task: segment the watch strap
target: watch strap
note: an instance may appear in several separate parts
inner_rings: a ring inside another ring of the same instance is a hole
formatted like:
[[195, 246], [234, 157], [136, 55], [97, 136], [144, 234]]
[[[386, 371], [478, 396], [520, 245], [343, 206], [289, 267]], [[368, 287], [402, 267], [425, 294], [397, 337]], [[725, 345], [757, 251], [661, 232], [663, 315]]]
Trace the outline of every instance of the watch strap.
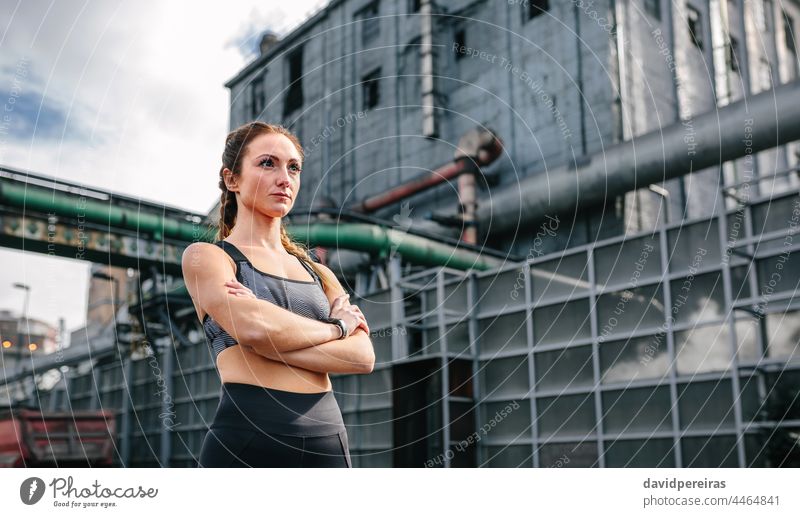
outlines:
[[341, 319], [328, 317], [323, 321], [337, 325], [341, 331], [339, 339], [344, 339], [347, 335], [347, 327], [345, 322]]

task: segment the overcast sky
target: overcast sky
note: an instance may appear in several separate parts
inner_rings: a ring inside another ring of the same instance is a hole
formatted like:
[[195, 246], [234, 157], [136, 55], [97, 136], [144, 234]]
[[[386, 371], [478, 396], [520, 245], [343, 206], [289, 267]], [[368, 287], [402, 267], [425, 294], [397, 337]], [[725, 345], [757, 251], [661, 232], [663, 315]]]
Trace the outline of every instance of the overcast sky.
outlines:
[[[0, 5], [0, 104], [15, 95], [9, 134], [0, 136], [0, 164], [29, 170], [199, 212], [206, 212], [218, 197], [217, 178], [220, 156], [228, 126], [229, 93], [223, 84], [254, 58], [260, 33], [268, 29], [283, 35], [328, 1], [324, 0], [191, 2], [165, 1], [68, 1], [4, 0]], [[56, 324], [60, 316], [65, 318], [68, 331], [82, 326], [85, 318], [89, 263], [0, 249], [0, 309], [22, 310], [24, 293], [10, 285], [19, 281], [31, 286], [29, 315]]]

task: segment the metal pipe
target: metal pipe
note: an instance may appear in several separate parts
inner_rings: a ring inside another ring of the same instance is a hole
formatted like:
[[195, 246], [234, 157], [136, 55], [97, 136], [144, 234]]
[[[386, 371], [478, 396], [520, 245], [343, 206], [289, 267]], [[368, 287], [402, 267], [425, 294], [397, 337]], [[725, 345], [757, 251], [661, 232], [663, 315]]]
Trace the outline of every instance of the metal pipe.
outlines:
[[[162, 411], [159, 415], [159, 419], [161, 423], [160, 436], [160, 448], [159, 453], [160, 467], [165, 468], [169, 468], [171, 464], [172, 448], [172, 429], [176, 424], [169, 425], [166, 420], [172, 420], [170, 415], [174, 415], [173, 407], [174, 387], [174, 359], [173, 354], [175, 353], [174, 342], [160, 347], [163, 370], [163, 393], [161, 393], [161, 407]], [[159, 310], [160, 320], [172, 323], [169, 317], [165, 314], [165, 310], [163, 308]], [[158, 357], [158, 348], [153, 353]]]
[[377, 254], [383, 258], [395, 253], [400, 254], [407, 261], [421, 265], [448, 267], [461, 270], [474, 269], [487, 270], [504, 264], [506, 260], [502, 258], [496, 258], [413, 235], [403, 231], [366, 224], [351, 224], [341, 225], [325, 223], [315, 223], [307, 225], [292, 226], [292, 237], [302, 242], [306, 241], [319, 246], [338, 247]]
[[[666, 29], [665, 36], [668, 42], [670, 55], [672, 59], [670, 70], [672, 82], [672, 91], [674, 98], [674, 122], [677, 123], [682, 120], [682, 114], [685, 106], [681, 102], [681, 95], [683, 91], [683, 81], [678, 72], [678, 64], [676, 52], [675, 37], [675, 16], [673, 3], [669, 2], [664, 9], [662, 5], [662, 11], [666, 11]], [[683, 218], [687, 212], [687, 200], [685, 180], [683, 176], [679, 176], [678, 180], [680, 213]], [[667, 212], [667, 220], [669, 220], [669, 212]], [[660, 29], [657, 29], [657, 34], [660, 34]]]
[[[594, 204], [637, 188], [690, 173], [731, 160], [800, 139], [800, 80], [789, 83], [694, 118], [693, 132], [689, 135], [683, 123], [677, 123], [615, 146], [590, 158], [587, 163], [575, 169], [567, 165], [547, 173], [547, 179], [540, 174], [527, 175], [521, 182], [496, 190], [478, 210], [478, 220], [484, 233], [489, 228], [494, 234], [512, 231], [531, 222], [543, 220], [546, 215], [562, 213], [572, 209]], [[691, 136], [691, 146], [687, 146], [686, 136]]]
[[130, 467], [130, 463], [132, 444], [132, 422], [133, 402], [132, 398], [134, 381], [133, 376], [133, 361], [130, 354], [126, 354], [123, 360], [125, 390], [122, 397], [122, 407], [119, 414], [121, 415], [120, 430], [120, 452], [122, 467], [126, 468]]
[[488, 165], [495, 161], [503, 152], [503, 146], [502, 142], [491, 129], [479, 127], [466, 132], [460, 139], [454, 154], [454, 161], [379, 194], [369, 197], [347, 208], [356, 212], [372, 212], [399, 202], [420, 192], [446, 182], [463, 174], [474, 174], [480, 172], [480, 168]]
[[729, 71], [729, 47], [730, 43], [729, 24], [727, 10], [727, 4], [729, 0], [708, 0], [709, 18], [709, 23], [711, 34], [711, 59], [715, 88], [715, 94], [718, 106], [723, 106], [732, 103], [732, 88]]
[[751, 95], [753, 90], [750, 73], [750, 58], [749, 53], [750, 47], [748, 39], [747, 24], [746, 24], [750, 3], [743, 0], [736, 0], [737, 9], [739, 12], [739, 22], [738, 27], [740, 35], [740, 55], [735, 57], [740, 59], [740, 64], [739, 68], [744, 86], [743, 96], [747, 97]]
[[627, 104], [630, 99], [628, 90], [627, 61], [627, 50], [625, 42], [627, 37], [627, 13], [625, 4], [627, 0], [614, 0], [612, 6], [612, 10], [614, 17], [614, 28], [615, 46], [617, 53], [617, 72], [619, 80], [618, 89], [619, 87], [620, 127], [619, 137], [623, 141], [627, 141], [633, 133], [633, 126], [634, 118], [630, 114], [626, 114], [626, 109], [632, 108]]
[[[582, 156], [587, 154], [585, 114], [585, 105], [583, 72], [582, 45], [585, 44], [582, 37], [578, 2], [573, 2], [573, 16], [575, 27], [576, 65], [577, 97], [577, 101], [579, 108], [579, 113], [580, 121], [579, 125], [580, 131], [580, 151]], [[574, 151], [570, 148], [567, 152], [567, 159], [571, 159], [573, 155]]]
[[432, 0], [421, 0], [420, 5], [421, 38], [420, 43], [421, 86], [423, 127], [423, 135], [429, 138], [436, 138], [439, 131], [435, 107], [434, 63], [432, 25]]
[[[387, 220], [370, 215], [351, 211], [347, 209], [341, 209], [322, 207], [316, 208], [296, 208], [300, 215], [295, 218], [292, 214], [286, 230], [292, 235], [294, 231], [293, 228], [313, 222], [321, 222], [322, 220], [335, 221], [339, 227], [354, 222], [360, 222], [388, 228], [397, 228], [398, 224]], [[420, 228], [422, 222], [414, 221], [413, 226], [403, 229], [406, 233], [467, 250], [471, 250], [485, 255], [504, 259], [514, 262], [518, 262], [524, 259], [521, 255], [516, 255], [506, 251], [502, 251], [482, 245], [478, 246], [463, 242], [457, 238], [431, 232]], [[309, 217], [321, 215], [330, 217], [321, 217], [315, 221], [311, 221]], [[338, 247], [345, 250], [344, 246]]]
[[120, 228], [151, 234], [157, 239], [163, 237], [189, 241], [197, 240], [198, 228], [197, 224], [166, 217], [162, 214], [119, 207], [112, 205], [110, 200], [106, 202], [88, 199], [77, 194], [63, 192], [20, 182], [3, 181], [0, 185], [0, 203], [20, 208], [27, 211], [32, 211], [48, 214], [53, 213], [59, 216], [100, 224], [107, 227]]
[[[310, 245], [318, 246], [349, 247], [352, 241], [355, 250], [372, 252], [386, 256], [391, 252], [393, 245], [410, 262], [428, 266], [445, 265], [459, 269], [473, 267], [483, 270], [510, 258], [507, 254], [498, 253], [434, 235], [414, 235], [415, 229], [410, 232], [376, 226], [377, 219], [361, 214], [353, 214], [372, 222], [365, 224], [338, 223], [334, 224], [314, 224], [310, 233], [305, 224], [287, 224], [287, 231], [296, 238], [310, 238]], [[61, 192], [22, 183], [5, 182], [0, 185], [0, 204], [23, 208], [30, 212], [51, 213], [58, 217], [74, 218], [103, 225], [111, 231], [124, 229], [155, 232], [161, 229], [166, 234], [188, 243], [198, 241], [214, 240], [214, 236], [192, 223], [161, 217], [155, 214], [138, 214], [133, 210], [111, 206], [104, 202], [85, 200], [75, 193]], [[498, 259], [492, 259], [489, 255], [495, 255]], [[378, 240], [370, 241], [374, 237]]]
[[475, 219], [475, 215], [477, 208], [476, 183], [475, 174], [461, 174], [458, 178], [458, 189], [460, 201], [461, 214], [463, 225], [463, 230], [461, 236], [461, 240], [474, 246], [477, 242], [477, 227]]
[[445, 165], [433, 171], [426, 173], [407, 182], [365, 199], [348, 208], [356, 212], [373, 212], [387, 206], [398, 203], [402, 200], [420, 192], [450, 180], [463, 173], [475, 171], [476, 167], [473, 161], [465, 157]]

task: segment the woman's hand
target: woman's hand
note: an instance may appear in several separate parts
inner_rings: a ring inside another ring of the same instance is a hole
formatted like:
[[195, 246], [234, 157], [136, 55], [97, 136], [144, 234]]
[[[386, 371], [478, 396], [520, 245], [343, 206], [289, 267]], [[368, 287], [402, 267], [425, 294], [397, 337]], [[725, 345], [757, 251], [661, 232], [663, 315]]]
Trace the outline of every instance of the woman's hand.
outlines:
[[344, 294], [334, 299], [329, 317], [336, 318], [344, 320], [348, 328], [348, 336], [353, 334], [357, 328], [362, 327], [369, 335], [369, 328], [365, 318], [358, 307], [348, 302], [349, 294]]
[[367, 334], [369, 334], [370, 333], [368, 325], [365, 317], [358, 307], [356, 305], [352, 304], [351, 303], [350, 307], [354, 308], [358, 313], [361, 317], [362, 321], [358, 326], [357, 328], [360, 327], [364, 329]]
[[[348, 335], [352, 335], [358, 327], [362, 327], [368, 335], [370, 331], [365, 317], [358, 307], [348, 302], [349, 295], [345, 294], [335, 298], [329, 317], [333, 317], [343, 319], [347, 324], [349, 331]], [[257, 298], [253, 292], [235, 279], [225, 282], [225, 284], [228, 289], [228, 293], [237, 296], [253, 298]]]
[[235, 279], [227, 281], [224, 285], [228, 288], [228, 294], [233, 294], [239, 296], [250, 298], [257, 298], [253, 292], [248, 288], [239, 282]]

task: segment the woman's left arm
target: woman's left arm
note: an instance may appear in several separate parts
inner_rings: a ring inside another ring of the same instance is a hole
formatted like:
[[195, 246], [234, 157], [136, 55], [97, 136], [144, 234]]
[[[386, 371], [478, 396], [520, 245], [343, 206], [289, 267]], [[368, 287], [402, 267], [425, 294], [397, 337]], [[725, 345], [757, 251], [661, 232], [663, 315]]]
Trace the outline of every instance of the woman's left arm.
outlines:
[[[346, 373], [365, 374], [373, 372], [375, 357], [373, 345], [369, 336], [368, 326], [362, 314], [363, 324], [358, 326], [348, 337], [331, 341], [313, 346], [281, 353], [272, 349], [258, 350], [248, 345], [241, 345], [245, 348], [273, 360], [283, 362], [290, 365], [321, 373]], [[237, 296], [256, 297], [249, 289], [237, 281], [229, 281], [228, 285], [229, 293]], [[329, 278], [333, 279], [335, 290], [331, 293], [325, 293], [332, 300], [345, 292], [334, 275], [330, 273]], [[326, 277], [329, 270], [325, 269]]]
[[344, 373], [367, 374], [373, 371], [375, 358], [373, 346], [369, 335], [363, 328], [359, 327], [347, 338], [336, 340], [305, 348], [281, 353], [272, 351], [268, 354], [261, 354], [267, 358], [309, 370], [324, 373]]

